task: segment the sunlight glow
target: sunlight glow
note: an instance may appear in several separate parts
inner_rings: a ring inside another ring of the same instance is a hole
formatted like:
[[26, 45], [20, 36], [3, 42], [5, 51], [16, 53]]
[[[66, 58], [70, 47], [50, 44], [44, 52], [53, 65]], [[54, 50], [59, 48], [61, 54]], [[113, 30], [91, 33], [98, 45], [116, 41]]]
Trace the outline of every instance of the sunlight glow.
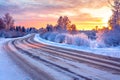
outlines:
[[101, 18], [102, 19], [102, 23], [105, 23], [103, 25], [107, 27], [108, 25], [107, 26], [108, 20], [109, 20], [111, 15], [112, 15], [112, 12], [110, 8], [108, 7], [103, 7], [99, 9], [92, 9], [88, 8], [90, 9], [86, 8], [84, 8], [80, 10], [84, 13], [88, 13], [93, 17]]
[[75, 0], [77, 1], [71, 0], [16, 0], [1, 0], [0, 3], [0, 9], [1, 15], [4, 15], [5, 13], [9, 13], [13, 15], [13, 17], [15, 20], [15, 25], [22, 25], [26, 27], [30, 27], [32, 26], [37, 28], [37, 29], [42, 27], [46, 27], [46, 24], [52, 24], [54, 27], [57, 23], [57, 21], [60, 16], [67, 16], [73, 24], [75, 24], [77, 28], [78, 29], [82, 30], [82, 29], [86, 30], [95, 28], [95, 26], [108, 26], [108, 24], [107, 24], [109, 19], [112, 14], [112, 12], [107, 1], [105, 0], [91, 0], [93, 1], [87, 0]]

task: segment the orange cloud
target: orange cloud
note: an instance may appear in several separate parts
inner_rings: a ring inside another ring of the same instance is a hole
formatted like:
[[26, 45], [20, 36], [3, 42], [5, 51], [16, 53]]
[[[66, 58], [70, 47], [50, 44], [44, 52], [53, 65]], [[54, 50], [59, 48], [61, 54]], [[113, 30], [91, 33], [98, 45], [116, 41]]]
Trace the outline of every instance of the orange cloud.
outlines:
[[[48, 24], [52, 24], [55, 25], [59, 16], [68, 16], [72, 22], [73, 23], [75, 23], [78, 27], [78, 29], [88, 29], [92, 28], [97, 25], [102, 26], [105, 24], [107, 24], [107, 21], [112, 13], [111, 13], [109, 8], [105, 8], [108, 4], [107, 0], [16, 0], [18, 1], [12, 0], [1, 0], [0, 3], [0, 9], [1, 15], [2, 15], [8, 12], [12, 14], [14, 19], [15, 19], [16, 25], [22, 25], [27, 27], [31, 27], [31, 26], [39, 28], [41, 27], [45, 27], [47, 23]], [[89, 26], [91, 27], [88, 28], [88, 26]], [[84, 27], [82, 27], [83, 25]], [[86, 25], [87, 27], [85, 27]]]

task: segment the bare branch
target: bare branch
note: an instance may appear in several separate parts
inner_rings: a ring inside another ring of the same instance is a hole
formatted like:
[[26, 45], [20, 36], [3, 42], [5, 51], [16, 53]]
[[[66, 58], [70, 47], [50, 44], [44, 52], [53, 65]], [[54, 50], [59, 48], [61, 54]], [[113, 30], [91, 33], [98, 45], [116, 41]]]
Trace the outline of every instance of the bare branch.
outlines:
[[109, 1], [111, 0], [108, 0], [108, 2], [112, 8], [113, 7], [115, 6]]

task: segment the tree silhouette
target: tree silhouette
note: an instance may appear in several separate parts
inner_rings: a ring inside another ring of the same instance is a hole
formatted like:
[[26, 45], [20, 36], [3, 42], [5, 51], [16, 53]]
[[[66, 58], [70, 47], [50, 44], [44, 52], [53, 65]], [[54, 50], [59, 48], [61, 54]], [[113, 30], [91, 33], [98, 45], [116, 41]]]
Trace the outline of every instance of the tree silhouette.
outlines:
[[0, 18], [0, 29], [4, 29], [5, 27], [5, 26], [4, 22], [2, 18]]
[[53, 26], [49, 24], [47, 24], [46, 30], [49, 31], [53, 31]]
[[102, 39], [100, 41], [106, 44], [106, 46], [116, 46], [120, 45], [120, 0], [113, 0], [113, 4], [111, 4], [110, 0], [109, 3], [110, 3], [113, 14], [110, 19], [109, 22], [109, 27], [113, 28], [111, 30], [107, 29], [102, 30], [104, 31], [100, 31], [98, 32], [99, 36], [98, 34], [98, 39]]
[[60, 16], [57, 22], [58, 24], [56, 28], [57, 30], [62, 31], [67, 31], [67, 27], [68, 29], [71, 25], [71, 22], [67, 16], [61, 17], [63, 16]]
[[77, 33], [76, 26], [77, 25], [73, 24], [67, 28], [68, 32], [72, 34], [76, 34]]
[[120, 0], [113, 0], [114, 4], [111, 4], [109, 0], [109, 2], [112, 8], [113, 15], [111, 17], [109, 21], [110, 28], [111, 26], [114, 30], [116, 27], [116, 26], [120, 26]]
[[25, 32], [26, 30], [24, 26], [22, 28], [22, 32]]
[[3, 18], [3, 19], [5, 26], [6, 29], [11, 29], [9, 28], [14, 27], [14, 21], [12, 17], [12, 15], [11, 17], [9, 13], [6, 13], [4, 17]]

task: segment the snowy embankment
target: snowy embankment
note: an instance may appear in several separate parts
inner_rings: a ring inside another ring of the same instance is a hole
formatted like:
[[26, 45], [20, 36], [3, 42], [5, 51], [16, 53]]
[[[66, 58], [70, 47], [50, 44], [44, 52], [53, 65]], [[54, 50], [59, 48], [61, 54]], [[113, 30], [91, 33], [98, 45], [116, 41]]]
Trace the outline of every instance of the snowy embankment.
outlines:
[[91, 53], [103, 55], [107, 56], [120, 58], [120, 47], [116, 47], [106, 48], [97, 48], [93, 47], [95, 48], [91, 47], [93, 48], [80, 46], [71, 45], [63, 43], [59, 43], [53, 42], [40, 38], [39, 34], [36, 34], [34, 40], [38, 41], [38, 42], [50, 45], [59, 47], [63, 47], [64, 48], [76, 50], [83, 51]]
[[12, 40], [10, 39], [0, 38], [0, 80], [30, 80], [29, 76], [18, 67], [13, 61], [12, 59], [11, 61], [11, 59], [7, 54], [3, 48], [5, 42], [10, 41], [8, 40]]

